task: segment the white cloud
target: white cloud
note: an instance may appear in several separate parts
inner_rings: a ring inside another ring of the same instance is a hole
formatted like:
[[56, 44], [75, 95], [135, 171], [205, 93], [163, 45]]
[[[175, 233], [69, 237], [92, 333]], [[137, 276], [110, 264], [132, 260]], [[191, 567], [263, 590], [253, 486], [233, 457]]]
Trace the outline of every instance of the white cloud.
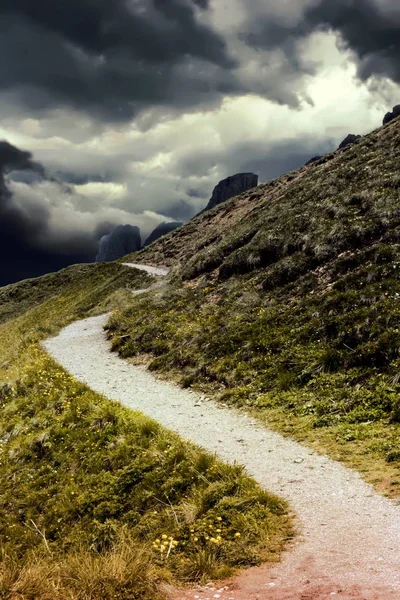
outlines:
[[76, 192], [81, 195], [97, 202], [112, 203], [126, 197], [127, 190], [127, 186], [123, 184], [111, 182], [89, 182], [82, 185], [75, 185], [73, 186]]

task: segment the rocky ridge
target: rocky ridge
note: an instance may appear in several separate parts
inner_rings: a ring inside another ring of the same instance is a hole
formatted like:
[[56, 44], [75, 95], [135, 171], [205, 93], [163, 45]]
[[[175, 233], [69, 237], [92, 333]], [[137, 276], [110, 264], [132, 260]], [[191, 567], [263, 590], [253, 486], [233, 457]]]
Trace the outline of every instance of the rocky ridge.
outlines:
[[183, 222], [173, 222], [169, 223], [163, 222], [157, 226], [147, 238], [144, 243], [142, 247], [146, 247], [161, 237], [183, 225]]
[[389, 110], [388, 114], [387, 112], [383, 120], [383, 125], [387, 124], [388, 123], [399, 116], [400, 114], [400, 105], [397, 105], [393, 107], [393, 111], [391, 113]]
[[258, 185], [258, 175], [251, 173], [238, 173], [219, 182], [213, 191], [211, 199], [205, 209], [205, 211], [209, 210], [231, 198], [255, 187]]
[[130, 225], [118, 225], [111, 233], [101, 238], [99, 245], [99, 252], [96, 258], [96, 262], [108, 262], [113, 261], [127, 254], [141, 249], [141, 240], [140, 231], [138, 227]]

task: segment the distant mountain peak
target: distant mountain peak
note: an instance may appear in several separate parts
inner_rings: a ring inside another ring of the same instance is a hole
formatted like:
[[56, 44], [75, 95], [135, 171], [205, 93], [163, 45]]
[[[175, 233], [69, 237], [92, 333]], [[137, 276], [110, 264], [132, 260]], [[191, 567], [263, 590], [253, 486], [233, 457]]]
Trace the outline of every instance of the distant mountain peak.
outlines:
[[113, 261], [135, 251], [140, 250], [141, 246], [141, 239], [140, 230], [138, 227], [130, 225], [118, 225], [111, 233], [102, 237], [99, 244], [99, 252], [96, 258], [96, 262], [108, 262]]
[[229, 199], [257, 186], [258, 184], [258, 175], [251, 173], [239, 173], [228, 177], [219, 182], [215, 188], [214, 188], [212, 196], [205, 210], [208, 210]]
[[172, 222], [168, 223], [166, 222], [162, 222], [157, 226], [147, 238], [142, 246], [145, 247], [149, 245], [161, 237], [183, 225], [183, 222]]

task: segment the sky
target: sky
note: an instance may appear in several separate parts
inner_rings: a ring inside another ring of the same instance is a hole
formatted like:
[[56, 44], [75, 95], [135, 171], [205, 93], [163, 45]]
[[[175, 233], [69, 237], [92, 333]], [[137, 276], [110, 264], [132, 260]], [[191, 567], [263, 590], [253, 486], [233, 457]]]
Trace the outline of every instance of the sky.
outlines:
[[381, 126], [384, 114], [400, 101], [400, 4], [394, 0], [186, 0], [0, 0], [0, 260], [0, 285], [49, 272], [77, 262], [93, 262], [100, 237], [119, 224], [139, 225], [144, 239], [161, 221], [187, 221], [206, 205], [216, 184], [223, 178], [243, 170], [259, 173], [261, 183], [304, 164], [310, 157], [334, 150], [348, 133], [365, 134]]

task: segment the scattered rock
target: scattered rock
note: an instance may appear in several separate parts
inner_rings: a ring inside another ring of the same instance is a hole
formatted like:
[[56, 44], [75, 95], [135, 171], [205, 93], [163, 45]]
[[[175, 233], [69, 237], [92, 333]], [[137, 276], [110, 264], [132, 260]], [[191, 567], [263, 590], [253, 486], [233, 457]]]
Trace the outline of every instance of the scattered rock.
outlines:
[[108, 262], [116, 260], [132, 252], [138, 251], [141, 247], [141, 239], [139, 227], [128, 225], [118, 225], [110, 234], [102, 237], [99, 244], [99, 252], [96, 258], [96, 262]]
[[251, 173], [238, 173], [219, 182], [217, 186], [215, 187], [211, 198], [205, 210], [208, 210], [231, 198], [257, 186], [258, 184], [258, 175]]
[[144, 243], [143, 248], [149, 245], [161, 237], [183, 225], [183, 222], [173, 222], [169, 223], [163, 222], [158, 225], [148, 237]]
[[341, 142], [338, 148], [339, 149], [341, 149], [345, 147], [353, 144], [360, 139], [361, 139], [362, 136], [353, 134], [348, 134], [346, 138]]
[[397, 105], [393, 107], [393, 111], [391, 112], [386, 113], [386, 114], [383, 120], [383, 125], [387, 124], [388, 123], [399, 116], [400, 114], [400, 105]]
[[5, 384], [0, 384], [0, 399], [5, 399], [11, 396], [13, 389], [12, 384], [8, 383], [3, 383]]

